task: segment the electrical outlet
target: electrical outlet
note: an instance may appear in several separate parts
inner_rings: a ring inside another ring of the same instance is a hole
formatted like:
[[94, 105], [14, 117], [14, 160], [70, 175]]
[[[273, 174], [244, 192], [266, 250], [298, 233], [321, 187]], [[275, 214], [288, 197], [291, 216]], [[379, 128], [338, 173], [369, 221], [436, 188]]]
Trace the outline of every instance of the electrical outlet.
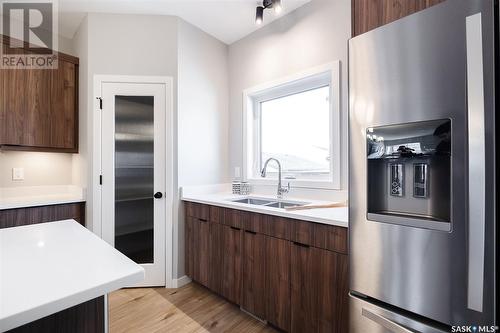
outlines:
[[12, 180], [15, 181], [20, 181], [24, 180], [24, 168], [13, 168], [12, 171]]
[[240, 167], [235, 167], [234, 170], [234, 176], [237, 180], [238, 179], [241, 177], [241, 171]]

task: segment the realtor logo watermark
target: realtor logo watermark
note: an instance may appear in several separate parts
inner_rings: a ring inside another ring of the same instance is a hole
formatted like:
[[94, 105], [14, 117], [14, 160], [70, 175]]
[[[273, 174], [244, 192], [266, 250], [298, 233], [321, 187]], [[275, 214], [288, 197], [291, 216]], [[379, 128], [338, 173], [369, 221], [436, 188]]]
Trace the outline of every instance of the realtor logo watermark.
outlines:
[[0, 68], [5, 69], [53, 69], [57, 68], [57, 58], [54, 50], [58, 50], [57, 19], [57, 3], [54, 1], [42, 1], [32, 0], [31, 2], [11, 0], [0, 1], [1, 5], [1, 33], [4, 37], [3, 42], [3, 46], [0, 52]]

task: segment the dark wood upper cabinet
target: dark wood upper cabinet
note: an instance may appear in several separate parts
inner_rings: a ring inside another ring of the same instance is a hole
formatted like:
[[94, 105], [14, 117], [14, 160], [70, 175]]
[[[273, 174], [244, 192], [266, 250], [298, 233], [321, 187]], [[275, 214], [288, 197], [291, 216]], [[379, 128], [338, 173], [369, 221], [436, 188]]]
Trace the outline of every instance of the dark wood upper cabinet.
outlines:
[[352, 33], [353, 37], [361, 34], [414, 13], [445, 1], [446, 0], [352, 0]]
[[55, 148], [70, 149], [75, 149], [78, 145], [78, 113], [75, 111], [78, 110], [77, 100], [78, 88], [78, 74], [77, 70], [78, 66], [73, 63], [63, 61], [59, 61], [59, 66], [57, 70], [52, 70], [51, 94], [52, 98], [51, 103], [50, 125], [51, 131], [50, 146]]
[[[78, 58], [61, 53], [57, 53], [58, 69], [0, 69], [0, 145], [1, 149], [16, 150], [64, 152], [78, 153], [78, 76], [79, 62]], [[5, 43], [9, 41], [8, 37], [0, 36], [0, 42]], [[19, 52], [27, 52], [21, 48]]]

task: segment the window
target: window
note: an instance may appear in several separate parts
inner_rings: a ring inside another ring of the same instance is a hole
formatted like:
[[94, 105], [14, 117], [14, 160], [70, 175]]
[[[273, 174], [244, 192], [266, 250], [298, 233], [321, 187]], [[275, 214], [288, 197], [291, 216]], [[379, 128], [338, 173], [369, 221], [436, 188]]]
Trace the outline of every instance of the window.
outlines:
[[260, 171], [267, 159], [273, 157], [280, 161], [284, 178], [295, 186], [338, 188], [340, 174], [338, 156], [339, 135], [338, 110], [338, 63], [333, 65], [323, 66], [313, 71], [278, 81], [245, 91], [246, 106], [245, 115], [245, 174], [248, 181], [264, 183], [277, 178], [278, 168], [276, 163], [268, 163], [268, 175], [266, 179], [260, 178]]

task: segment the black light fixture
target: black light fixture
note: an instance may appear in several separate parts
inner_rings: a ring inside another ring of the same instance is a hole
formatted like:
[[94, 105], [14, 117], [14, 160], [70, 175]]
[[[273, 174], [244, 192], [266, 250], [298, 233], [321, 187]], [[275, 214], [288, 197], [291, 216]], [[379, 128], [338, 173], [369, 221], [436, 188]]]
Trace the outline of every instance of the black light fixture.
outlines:
[[275, 14], [280, 14], [282, 10], [282, 5], [281, 0], [274, 0], [273, 3], [273, 8], [275, 12]]
[[263, 0], [262, 6], [260, 6], [256, 7], [256, 17], [255, 22], [257, 25], [261, 25], [263, 21], [264, 10], [266, 9], [273, 8], [275, 12], [277, 15], [281, 13], [282, 9], [282, 1], [280, 0]]
[[256, 17], [255, 22], [257, 25], [261, 25], [263, 21], [263, 17], [264, 9], [266, 9], [262, 6], [258, 6], [256, 9]]

